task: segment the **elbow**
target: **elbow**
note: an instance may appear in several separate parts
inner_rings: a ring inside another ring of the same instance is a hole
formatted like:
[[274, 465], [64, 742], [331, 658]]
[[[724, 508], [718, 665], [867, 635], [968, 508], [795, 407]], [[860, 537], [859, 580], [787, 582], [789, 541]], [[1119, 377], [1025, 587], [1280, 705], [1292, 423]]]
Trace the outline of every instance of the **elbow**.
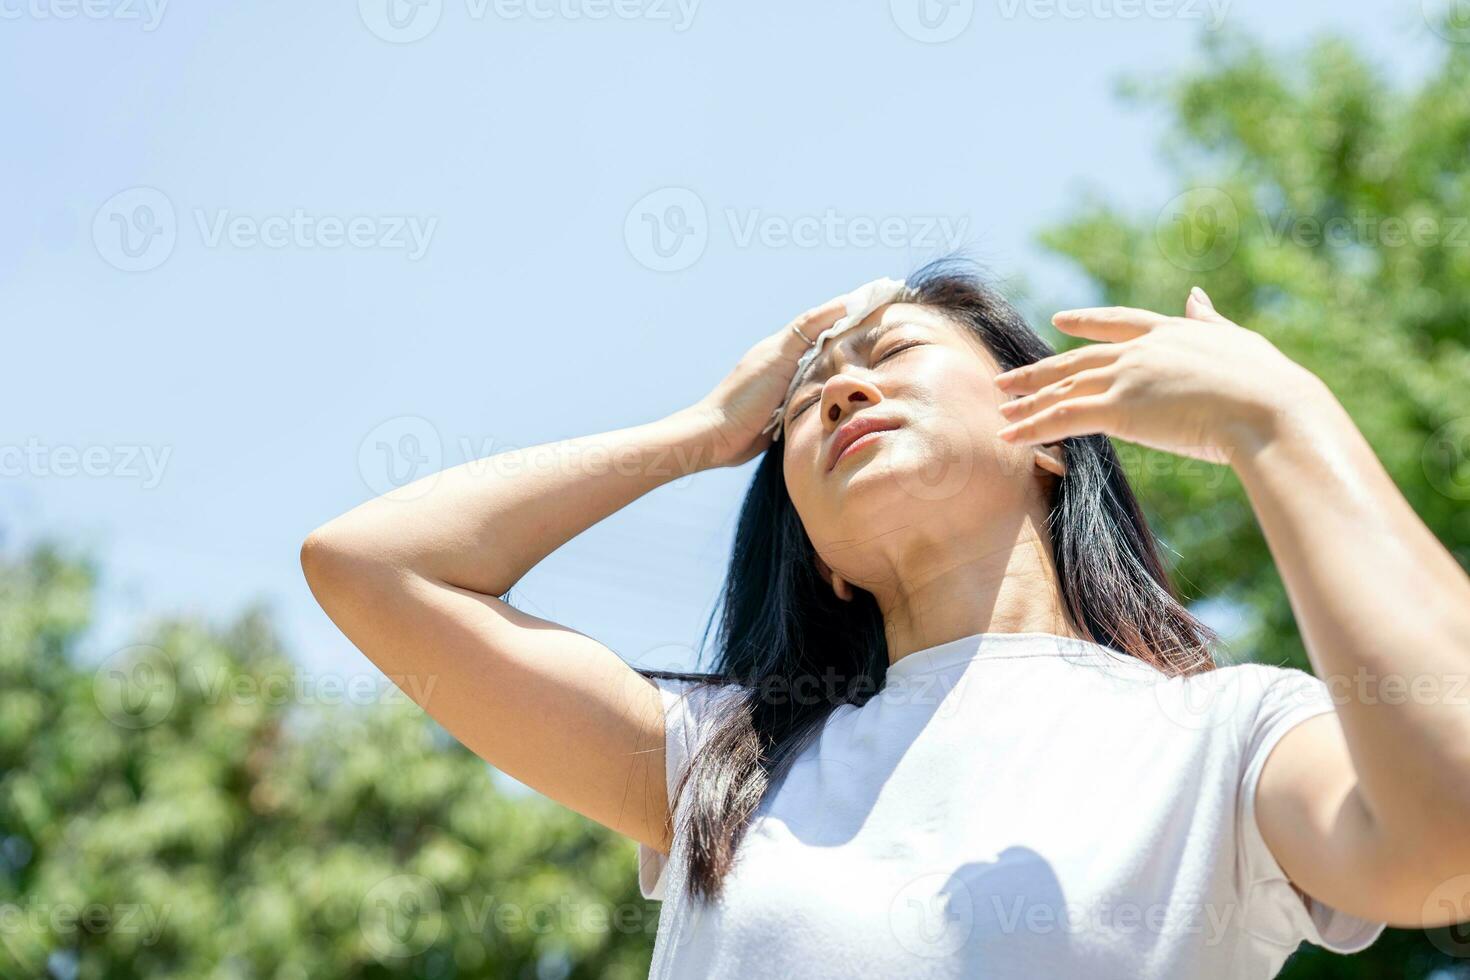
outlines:
[[300, 548], [299, 558], [303, 573], [309, 584], [319, 577], [328, 552], [328, 545], [321, 529], [317, 529], [309, 534], [303, 542]]
[[303, 574], [312, 592], [319, 600], [327, 593], [340, 586], [348, 577], [355, 562], [351, 545], [328, 524], [311, 532], [302, 543], [299, 557]]
[[378, 534], [370, 529], [358, 529], [337, 519], [311, 532], [300, 546], [300, 564], [308, 586], [324, 609], [337, 598], [349, 595], [359, 598], [378, 595], [401, 587], [404, 572], [408, 570], [401, 557], [383, 547]]
[[329, 574], [328, 569], [333, 564], [332, 545], [324, 528], [318, 528], [307, 536], [301, 545], [299, 557], [303, 575], [313, 592], [319, 594], [321, 586]]

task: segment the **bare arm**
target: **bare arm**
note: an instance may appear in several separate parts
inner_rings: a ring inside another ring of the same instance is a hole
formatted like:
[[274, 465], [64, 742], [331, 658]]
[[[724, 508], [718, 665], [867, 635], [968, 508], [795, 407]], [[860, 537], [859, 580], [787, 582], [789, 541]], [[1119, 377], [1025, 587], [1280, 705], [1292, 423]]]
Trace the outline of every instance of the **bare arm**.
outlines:
[[[302, 563], [309, 585], [327, 614], [363, 653], [463, 744], [494, 766], [570, 808], [622, 834], [666, 852], [669, 842], [662, 700], [657, 688], [604, 645], [572, 629], [526, 614], [498, 598], [547, 555], [581, 532], [662, 484], [700, 469], [743, 463], [771, 444], [759, 431], [783, 397], [804, 344], [785, 327], [756, 344], [717, 388], [698, 403], [655, 422], [500, 454], [444, 470], [351, 510], [312, 533], [302, 547]], [[844, 306], [836, 299], [794, 321], [809, 337], [835, 322]]]
[[574, 630], [522, 612], [499, 599], [535, 564], [566, 541], [656, 487], [704, 463], [703, 431], [695, 418], [677, 414], [654, 423], [508, 452], [448, 469], [349, 511], [311, 534], [302, 548], [302, 569], [324, 610], [358, 648], [464, 745], [510, 775], [592, 819], [650, 846], [667, 849], [662, 703], [656, 688], [604, 645]]
[[1260, 776], [1256, 812], [1263, 839], [1293, 883], [1322, 902], [1354, 915], [1405, 926], [1436, 926], [1470, 918], [1470, 585], [1470, 578], [1411, 509], [1328, 387], [1260, 336], [1222, 317], [1198, 290], [1181, 318], [1125, 307], [1061, 311], [1052, 320], [1062, 331], [1099, 341], [996, 376], [998, 386], [1021, 397], [1001, 408], [1014, 420], [999, 436], [1034, 444], [1097, 431], [1174, 453], [1234, 465], [1283, 579], [1314, 670], [1336, 696], [1337, 710], [1294, 727], [1273, 749]]
[[1238, 458], [1237, 469], [1280, 571], [1315, 671], [1336, 697], [1337, 711], [1296, 727], [1279, 742], [1262, 772], [1257, 808], [1262, 835], [1291, 879], [1326, 904], [1405, 927], [1443, 925], [1465, 918], [1470, 890], [1470, 690], [1470, 579], [1409, 506], [1343, 408], [1323, 385], [1316, 399], [1293, 404], [1272, 436]]

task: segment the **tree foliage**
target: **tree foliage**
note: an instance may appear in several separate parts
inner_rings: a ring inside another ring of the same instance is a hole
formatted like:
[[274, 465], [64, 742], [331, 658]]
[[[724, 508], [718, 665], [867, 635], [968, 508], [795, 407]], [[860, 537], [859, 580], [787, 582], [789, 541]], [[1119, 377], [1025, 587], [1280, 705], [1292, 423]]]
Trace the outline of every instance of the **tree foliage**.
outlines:
[[644, 978], [659, 908], [637, 894], [635, 854], [625, 840], [542, 798], [499, 791], [486, 768], [364, 663], [362, 676], [311, 675], [286, 659], [260, 611], [248, 612], [223, 630], [187, 620], [160, 623], [149, 638], [94, 665], [79, 664], [77, 647], [89, 624], [94, 574], [86, 564], [47, 548], [0, 568], [0, 977], [126, 978], [491, 977]]

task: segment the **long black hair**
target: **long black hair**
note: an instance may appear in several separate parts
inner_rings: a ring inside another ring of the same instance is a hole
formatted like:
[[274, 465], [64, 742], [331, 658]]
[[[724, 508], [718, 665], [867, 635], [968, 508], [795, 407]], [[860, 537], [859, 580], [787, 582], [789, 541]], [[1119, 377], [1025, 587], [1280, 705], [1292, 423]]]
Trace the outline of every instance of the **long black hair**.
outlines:
[[[741, 506], [731, 559], [718, 608], [722, 610], [713, 674], [640, 669], [644, 676], [734, 685], [737, 696], [717, 699], [710, 733], [679, 780], [669, 809], [687, 808], [689, 894], [705, 900], [717, 896], [751, 816], [767, 792], [840, 704], [861, 705], [883, 686], [889, 662], [883, 618], [873, 594], [854, 586], [852, 602], [838, 600], [818, 572], [813, 546], [785, 489], [782, 443], [777, 442], [763, 455]], [[1047, 521], [1059, 588], [1072, 623], [1088, 640], [1152, 665], [1167, 675], [1195, 674], [1216, 667], [1211, 648], [1219, 636], [1185, 609], [1169, 582], [1152, 535], [1108, 437], [1094, 434], [1063, 439], [1065, 475], [1054, 482]], [[987, 348], [1004, 371], [1057, 353], [1004, 298], [958, 259], [931, 262], [909, 278], [903, 300], [932, 308], [966, 329]]]

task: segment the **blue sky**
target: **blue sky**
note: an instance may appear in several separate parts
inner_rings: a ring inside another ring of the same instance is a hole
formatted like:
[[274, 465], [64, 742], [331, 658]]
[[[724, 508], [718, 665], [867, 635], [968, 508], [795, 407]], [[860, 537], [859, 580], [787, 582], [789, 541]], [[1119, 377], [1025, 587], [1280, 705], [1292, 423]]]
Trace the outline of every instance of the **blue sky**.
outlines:
[[[290, 648], [308, 671], [352, 674], [372, 670], [315, 606], [298, 570], [297, 547], [309, 530], [392, 482], [387, 464], [428, 466], [652, 420], [700, 398], [755, 341], [806, 307], [879, 275], [899, 275], [958, 244], [1045, 305], [1083, 305], [1094, 298], [1083, 281], [1033, 242], [1091, 187], [1142, 213], [1156, 212], [1177, 191], [1157, 157], [1162, 118], [1122, 105], [1112, 93], [1120, 75], [1186, 69], [1217, 18], [1287, 49], [1328, 28], [1355, 38], [1394, 77], [1411, 77], [1435, 52], [1419, 3], [1281, 3], [1270, 0], [960, 0], [737, 4], [712, 0], [398, 0], [170, 4], [163, 0], [0, 0], [0, 74], [5, 77], [1, 268], [7, 372], [0, 394], [0, 526], [10, 552], [48, 535], [91, 550], [105, 567], [104, 600], [89, 652], [101, 658], [129, 641], [142, 616], [180, 612], [224, 618], [256, 599], [272, 607]], [[517, 605], [600, 638], [634, 663], [685, 663], [717, 596], [736, 508], [750, 469], [709, 472], [658, 490], [554, 553], [516, 588]]]

